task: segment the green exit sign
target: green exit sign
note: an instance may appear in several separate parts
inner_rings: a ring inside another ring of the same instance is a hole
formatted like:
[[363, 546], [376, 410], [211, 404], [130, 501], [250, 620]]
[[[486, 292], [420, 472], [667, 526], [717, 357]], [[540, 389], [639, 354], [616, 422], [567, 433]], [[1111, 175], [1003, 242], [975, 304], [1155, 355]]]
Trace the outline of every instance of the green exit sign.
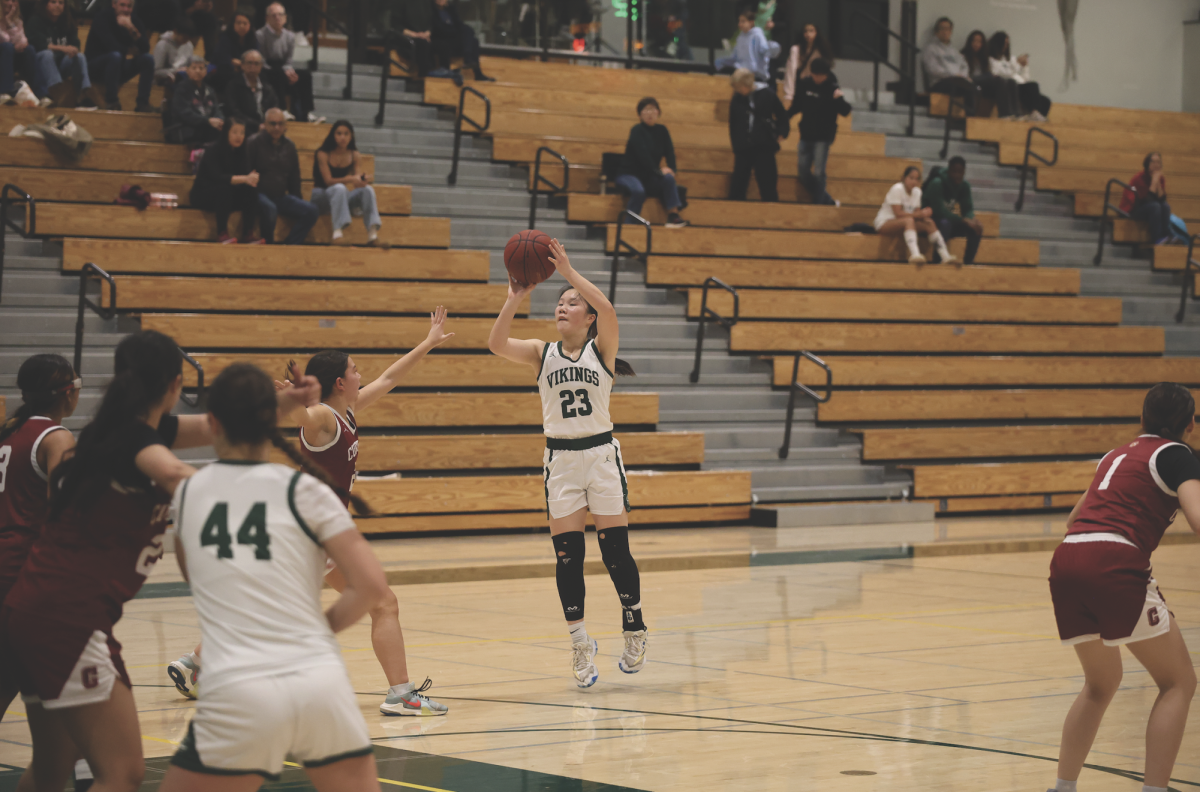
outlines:
[[[629, 0], [611, 0], [615, 17], [622, 19], [627, 18], [630, 4]], [[632, 17], [633, 21], [637, 21], [638, 17], [638, 8], [635, 6], [632, 11]]]

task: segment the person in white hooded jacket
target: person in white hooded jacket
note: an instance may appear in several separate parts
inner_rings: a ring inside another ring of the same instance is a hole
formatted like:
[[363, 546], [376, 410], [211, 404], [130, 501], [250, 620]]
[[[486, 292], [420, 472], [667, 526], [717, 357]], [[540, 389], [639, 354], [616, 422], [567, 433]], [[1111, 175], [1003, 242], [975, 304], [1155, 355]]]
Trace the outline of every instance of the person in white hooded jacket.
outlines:
[[991, 73], [996, 76], [1014, 81], [1017, 85], [1018, 97], [1023, 110], [1030, 120], [1045, 121], [1050, 111], [1052, 101], [1040, 92], [1039, 84], [1030, 79], [1029, 54], [1024, 54], [1014, 58], [1011, 54], [1009, 36], [1003, 31], [998, 31], [992, 35], [988, 43], [989, 62]]

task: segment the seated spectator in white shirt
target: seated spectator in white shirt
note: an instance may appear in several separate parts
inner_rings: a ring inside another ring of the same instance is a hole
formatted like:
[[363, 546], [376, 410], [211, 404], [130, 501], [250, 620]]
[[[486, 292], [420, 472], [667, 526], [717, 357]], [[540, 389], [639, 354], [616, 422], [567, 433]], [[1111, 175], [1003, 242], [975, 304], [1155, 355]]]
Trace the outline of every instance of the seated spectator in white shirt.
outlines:
[[889, 190], [874, 221], [875, 232], [884, 236], [902, 235], [909, 252], [909, 263], [924, 264], [926, 260], [919, 250], [917, 232], [921, 231], [929, 236], [930, 243], [937, 246], [943, 263], [950, 263], [956, 260], [948, 251], [945, 241], [931, 217], [933, 210], [921, 207], [922, 191], [920, 186], [922, 177], [920, 169], [910, 165], [904, 172], [901, 182], [894, 184]]

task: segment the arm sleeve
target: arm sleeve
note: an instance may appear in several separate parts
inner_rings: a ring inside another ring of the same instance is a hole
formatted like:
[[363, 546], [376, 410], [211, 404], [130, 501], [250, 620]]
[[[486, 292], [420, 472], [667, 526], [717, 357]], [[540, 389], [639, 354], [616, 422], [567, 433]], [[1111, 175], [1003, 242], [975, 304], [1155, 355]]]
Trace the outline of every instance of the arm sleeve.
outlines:
[[1183, 482], [1194, 479], [1200, 480], [1200, 461], [1188, 447], [1181, 445], [1173, 445], [1164, 448], [1156, 457], [1155, 462], [1158, 474], [1163, 483], [1175, 492]]
[[177, 88], [172, 97], [172, 115], [176, 121], [187, 126], [197, 126], [206, 122], [207, 118], [195, 109], [191, 101], [192, 91], [182, 88]]
[[78, 33], [78, 26], [72, 23], [69, 28], [69, 32], [67, 38], [69, 46], [73, 46], [80, 50], [81, 47], [81, 42]]
[[664, 156], [667, 166], [673, 171], [677, 171], [675, 152], [672, 139], [670, 135], [669, 131], [666, 127], [662, 127], [665, 140], [665, 151]]
[[898, 205], [904, 207], [906, 197], [902, 183], [895, 183], [888, 191], [883, 202], [890, 207]]
[[972, 191], [970, 184], [964, 181], [963, 186], [963, 194], [960, 203], [960, 208], [963, 218], [974, 218], [975, 214], [974, 212]]
[[179, 418], [171, 414], [166, 414], [161, 417], [158, 429], [157, 434], [163, 444], [168, 448], [173, 447], [178, 435], [179, 423]]
[[145, 54], [149, 52], [150, 46], [150, 38], [146, 26], [136, 13], [132, 13], [131, 19], [135, 27], [139, 32], [139, 36], [134, 45], [139, 53]]
[[293, 492], [293, 501], [296, 515], [321, 544], [337, 535], [356, 528], [354, 522], [346, 508], [328, 486], [309, 474], [300, 473]]
[[293, 61], [295, 46], [295, 34], [288, 31], [291, 35], [286, 35], [286, 52], [283, 66], [286, 68], [290, 68], [294, 69]]
[[784, 83], [784, 101], [789, 104], [792, 102], [794, 94], [797, 75], [799, 68], [800, 58], [798, 45], [794, 45], [790, 50], [788, 59], [785, 70]]
[[154, 60], [154, 66], [156, 75], [163, 73], [169, 73], [171, 65], [168, 58], [169, 41], [161, 36], [155, 46], [153, 54]]
[[105, 54], [110, 52], [123, 50], [121, 44], [116, 40], [115, 33], [112, 29], [115, 25], [115, 16], [110, 10], [99, 14], [93, 19], [89, 33], [86, 52], [89, 58]]
[[777, 135], [786, 139], [790, 132], [790, 120], [782, 103], [775, 92], [770, 92], [771, 112], [774, 122]]
[[298, 198], [302, 198], [301, 175], [298, 153], [293, 143], [291, 147], [290, 154], [291, 163], [289, 167], [288, 184], [288, 192], [292, 195]]

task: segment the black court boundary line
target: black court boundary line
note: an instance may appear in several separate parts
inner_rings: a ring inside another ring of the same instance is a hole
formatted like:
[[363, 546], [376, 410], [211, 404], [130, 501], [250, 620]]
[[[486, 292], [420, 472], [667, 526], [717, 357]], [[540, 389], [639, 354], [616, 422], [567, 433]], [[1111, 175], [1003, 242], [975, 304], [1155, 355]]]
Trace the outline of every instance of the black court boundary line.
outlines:
[[[817, 736], [953, 748], [1025, 758], [1057, 763], [1058, 759], [1020, 752], [939, 741], [828, 728], [679, 713], [669, 713], [607, 707], [592, 707], [595, 711], [695, 719], [729, 723], [815, 732], [820, 734], [806, 734], [799, 732], [699, 729], [642, 728], [643, 731], [688, 732], [746, 734], [770, 734], [806, 736]], [[502, 729], [420, 735], [400, 735], [378, 738], [372, 741], [393, 740], [427, 736], [436, 737], [488, 734], [579, 731], [580, 726], [570, 728], [520, 729]], [[446, 700], [509, 704], [574, 709], [576, 705], [521, 701], [442, 696]], [[1144, 774], [1096, 764], [1084, 763], [1085, 768], [1137, 781], [1144, 781]], [[1199, 788], [1200, 783], [1170, 777], [1171, 782]], [[600, 727], [586, 727], [599, 731], [629, 731], [625, 729]], [[361, 695], [383, 695], [366, 693]]]

